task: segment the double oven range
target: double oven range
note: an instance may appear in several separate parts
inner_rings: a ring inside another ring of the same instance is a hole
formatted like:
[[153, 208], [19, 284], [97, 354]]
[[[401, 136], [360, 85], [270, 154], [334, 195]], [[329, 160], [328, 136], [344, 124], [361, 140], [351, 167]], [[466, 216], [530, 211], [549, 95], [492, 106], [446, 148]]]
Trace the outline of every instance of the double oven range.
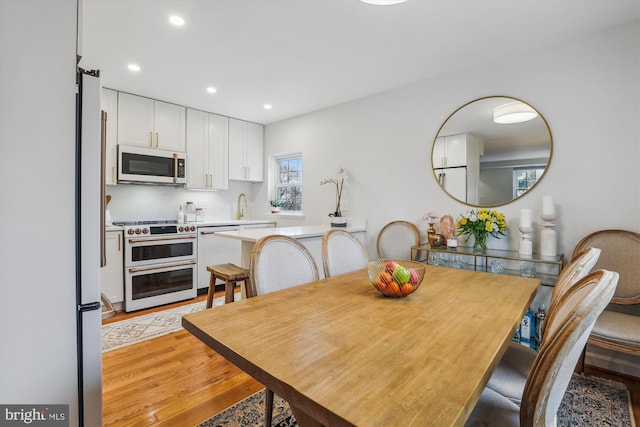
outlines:
[[195, 225], [181, 224], [171, 220], [161, 221], [128, 221], [113, 223], [124, 227], [124, 279], [125, 293], [124, 310], [128, 312], [196, 297], [197, 293], [197, 230]]

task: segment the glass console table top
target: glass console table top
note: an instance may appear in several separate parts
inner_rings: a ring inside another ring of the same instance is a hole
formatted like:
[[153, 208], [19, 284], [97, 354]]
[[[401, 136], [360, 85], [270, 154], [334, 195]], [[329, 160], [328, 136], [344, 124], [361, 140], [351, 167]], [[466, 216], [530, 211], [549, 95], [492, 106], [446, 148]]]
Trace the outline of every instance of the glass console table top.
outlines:
[[[554, 285], [556, 280], [564, 265], [564, 255], [560, 254], [556, 256], [544, 256], [535, 253], [529, 256], [523, 256], [516, 251], [506, 250], [490, 249], [480, 252], [475, 252], [472, 247], [459, 246], [455, 248], [451, 248], [444, 246], [431, 248], [428, 244], [411, 246], [412, 254], [412, 259], [424, 262], [433, 265], [502, 274], [539, 278], [543, 285]], [[426, 258], [421, 259], [417, 256], [422, 252], [426, 254]]]

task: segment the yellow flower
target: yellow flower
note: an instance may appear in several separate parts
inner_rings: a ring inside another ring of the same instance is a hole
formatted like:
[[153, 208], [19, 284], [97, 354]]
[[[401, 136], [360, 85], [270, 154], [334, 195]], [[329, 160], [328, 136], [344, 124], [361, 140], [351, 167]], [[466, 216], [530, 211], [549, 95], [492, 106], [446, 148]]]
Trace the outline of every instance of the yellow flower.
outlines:
[[491, 232], [493, 231], [493, 226], [491, 222], [487, 222], [485, 227], [486, 231], [490, 233]]

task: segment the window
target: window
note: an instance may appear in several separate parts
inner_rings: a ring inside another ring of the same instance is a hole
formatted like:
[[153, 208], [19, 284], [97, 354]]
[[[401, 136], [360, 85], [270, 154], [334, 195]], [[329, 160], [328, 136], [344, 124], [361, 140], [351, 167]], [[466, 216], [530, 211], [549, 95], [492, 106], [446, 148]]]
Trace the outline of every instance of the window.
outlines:
[[302, 211], [302, 182], [303, 177], [302, 166], [302, 157], [301, 153], [288, 153], [287, 155], [274, 156], [276, 173], [275, 179], [274, 198], [281, 203], [281, 210], [288, 211]]
[[531, 188], [535, 184], [545, 171], [544, 167], [533, 167], [529, 168], [514, 168], [514, 197], [519, 197]]

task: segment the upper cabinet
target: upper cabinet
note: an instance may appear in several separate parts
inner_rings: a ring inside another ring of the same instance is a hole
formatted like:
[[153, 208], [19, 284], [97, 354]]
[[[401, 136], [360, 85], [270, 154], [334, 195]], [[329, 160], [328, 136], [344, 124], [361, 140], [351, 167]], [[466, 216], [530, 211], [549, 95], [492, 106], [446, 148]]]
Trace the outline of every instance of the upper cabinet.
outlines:
[[102, 110], [107, 114], [106, 137], [105, 168], [105, 185], [117, 185], [117, 146], [118, 124], [118, 92], [108, 89], [102, 89]]
[[118, 96], [118, 143], [122, 144], [182, 152], [186, 151], [186, 107], [159, 101], [148, 98], [120, 92]]
[[236, 119], [229, 118], [229, 180], [254, 181], [263, 181], [263, 158], [264, 148], [263, 144], [264, 134], [264, 127], [261, 125]]
[[228, 189], [228, 175], [229, 119], [223, 116], [192, 109], [187, 109], [187, 141], [186, 145], [187, 157], [187, 188], [210, 190]]

